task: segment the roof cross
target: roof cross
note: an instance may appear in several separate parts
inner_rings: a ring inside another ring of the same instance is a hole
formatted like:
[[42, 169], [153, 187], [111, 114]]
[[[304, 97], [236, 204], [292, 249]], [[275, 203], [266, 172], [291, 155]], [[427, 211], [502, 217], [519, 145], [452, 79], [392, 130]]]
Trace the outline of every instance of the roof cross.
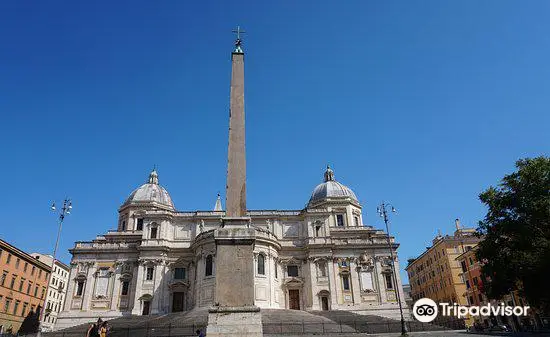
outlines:
[[237, 34], [237, 40], [240, 41], [240, 34], [242, 33], [246, 33], [245, 31], [240, 29], [240, 26], [237, 26], [237, 28], [233, 30], [232, 31], [232, 32]]

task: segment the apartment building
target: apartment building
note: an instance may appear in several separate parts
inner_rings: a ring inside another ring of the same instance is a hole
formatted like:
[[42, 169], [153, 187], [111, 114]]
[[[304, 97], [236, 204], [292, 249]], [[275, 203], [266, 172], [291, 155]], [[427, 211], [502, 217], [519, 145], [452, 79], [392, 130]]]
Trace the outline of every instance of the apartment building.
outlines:
[[475, 234], [475, 229], [471, 228], [461, 228], [459, 219], [455, 219], [455, 225], [456, 229], [453, 235], [447, 235], [443, 236], [439, 234], [432, 240], [432, 245], [416, 258], [408, 260], [408, 264], [405, 269], [408, 273], [411, 290], [411, 296], [414, 301], [423, 298], [429, 298], [437, 302], [457, 303], [463, 305], [468, 305], [468, 300], [466, 294], [466, 283], [462, 276], [463, 275], [461, 264], [455, 259], [460, 255], [474, 247], [480, 240]]
[[[55, 326], [59, 312], [63, 312], [69, 277], [70, 268], [59, 260], [56, 259], [45, 303], [45, 315], [42, 327], [42, 331], [46, 332], [55, 330]], [[51, 266], [54, 258], [50, 255], [46, 255], [38, 253], [33, 253], [30, 255], [46, 264], [46, 265]]]
[[16, 333], [19, 329], [26, 317], [38, 317], [46, 296], [46, 291], [50, 266], [19, 249], [0, 238], [0, 333]]

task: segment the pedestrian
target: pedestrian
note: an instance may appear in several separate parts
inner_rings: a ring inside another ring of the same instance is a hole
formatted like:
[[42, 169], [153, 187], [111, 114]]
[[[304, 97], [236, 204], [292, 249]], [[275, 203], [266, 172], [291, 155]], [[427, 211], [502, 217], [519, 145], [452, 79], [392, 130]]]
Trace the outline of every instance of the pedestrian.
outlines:
[[205, 337], [204, 333], [199, 329], [195, 331], [197, 332], [196, 333], [198, 337]]
[[102, 337], [107, 337], [107, 322], [103, 322], [99, 330], [99, 336]]
[[89, 327], [86, 334], [86, 337], [96, 337], [97, 333], [96, 325], [95, 323], [91, 323]]

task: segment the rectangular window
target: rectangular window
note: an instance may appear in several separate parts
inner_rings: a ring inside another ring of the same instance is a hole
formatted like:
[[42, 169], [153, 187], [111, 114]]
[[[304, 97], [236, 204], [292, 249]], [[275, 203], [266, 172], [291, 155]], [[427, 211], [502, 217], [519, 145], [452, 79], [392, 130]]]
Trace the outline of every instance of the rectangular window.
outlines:
[[290, 265], [288, 266], [287, 267], [287, 275], [290, 277], [298, 277], [298, 266], [294, 265]]
[[276, 260], [274, 263], [274, 275], [277, 280], [278, 277], [278, 268]]
[[0, 286], [4, 286], [6, 278], [7, 278], [8, 272], [6, 271], [4, 271], [0, 279]]
[[19, 287], [18, 290], [19, 292], [23, 292], [22, 291], [24, 284], [25, 280], [23, 277], [20, 281]]
[[157, 234], [158, 228], [156, 227], [152, 227], [151, 230], [151, 239], [155, 239], [157, 238]]
[[39, 279], [42, 275], [42, 270], [40, 269], [39, 272], [38, 277]]
[[20, 260], [20, 258], [17, 258], [16, 260], [15, 267], [16, 269], [19, 268]]
[[121, 295], [125, 296], [128, 295], [129, 291], [129, 281], [124, 281], [123, 280], [122, 285]]
[[342, 214], [337, 214], [336, 216], [337, 222], [337, 226], [342, 227], [340, 226], [344, 226], [344, 215]]
[[8, 313], [10, 307], [11, 301], [11, 299], [10, 298], [6, 298], [4, 308], [4, 312]]
[[355, 226], [359, 226], [359, 218], [358, 216], [354, 216], [354, 220]]
[[33, 266], [31, 270], [31, 275], [34, 275], [35, 271], [35, 266]]
[[39, 285], [36, 285], [34, 291], [34, 297], [37, 297], [39, 287], [37, 286]]
[[11, 260], [11, 257], [12, 255], [8, 253], [7, 260], [6, 259], [6, 264], [9, 264]]
[[17, 316], [18, 309], [20, 302], [18, 299], [14, 304], [13, 313], [13, 315]]
[[143, 218], [139, 218], [138, 217], [137, 222], [136, 230], [140, 231], [143, 230], [143, 226], [144, 220]]
[[24, 267], [24, 272], [27, 272], [28, 264], [29, 263], [25, 262]]
[[179, 280], [184, 280], [186, 277], [185, 272], [186, 272], [185, 268], [175, 268], [174, 273], [174, 279]]
[[29, 294], [30, 294], [32, 285], [32, 281], [31, 283], [30, 280], [27, 286], [27, 290], [26, 293]]
[[463, 272], [466, 272], [467, 270], [467, 266], [465, 261], [461, 261], [460, 264]]
[[386, 273], [385, 275], [386, 287], [388, 289], [393, 289], [392, 275], [390, 273]]
[[150, 281], [154, 279], [153, 278], [154, 268], [152, 267], [147, 267], [146, 270], [146, 280]]
[[15, 275], [13, 275], [10, 283], [10, 289], [13, 289], [14, 287], [17, 276]]
[[84, 283], [83, 281], [79, 281], [77, 284], [77, 289], [76, 296], [82, 296], [83, 292]]
[[42, 287], [41, 297], [39, 298], [44, 299], [45, 295], [46, 288], [44, 287]]
[[21, 316], [24, 316], [22, 317], [26, 316], [27, 306], [28, 308], [28, 303], [26, 302], [24, 302], [22, 309]]
[[349, 277], [348, 275], [344, 275], [342, 276], [343, 288], [345, 290], [350, 290], [350, 286]]
[[318, 263], [319, 275], [322, 277], [326, 277], [327, 275], [326, 267], [326, 263], [323, 261], [322, 261]]

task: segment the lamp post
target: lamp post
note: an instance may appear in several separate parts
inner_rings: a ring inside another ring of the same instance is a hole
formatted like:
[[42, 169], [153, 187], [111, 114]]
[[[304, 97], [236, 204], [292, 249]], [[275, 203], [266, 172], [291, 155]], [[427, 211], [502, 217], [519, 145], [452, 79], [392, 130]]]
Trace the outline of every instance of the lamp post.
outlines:
[[[54, 246], [52, 262], [51, 266], [51, 270], [49, 274], [47, 283], [45, 296], [44, 301], [44, 306], [40, 312], [40, 316], [37, 334], [37, 337], [41, 336], [43, 322], [46, 316], [45, 314], [46, 308], [46, 302], [54, 269], [59, 240], [62, 227], [65, 216], [70, 214], [72, 209], [72, 203], [69, 198], [65, 198], [63, 202], [63, 206], [59, 212], [59, 224], [56, 241]], [[51, 206], [51, 209], [54, 213], [56, 210], [55, 201]]]
[[388, 248], [390, 252], [391, 263], [391, 267], [393, 275], [394, 282], [396, 295], [399, 306], [401, 321], [401, 336], [408, 336], [408, 333], [403, 314], [403, 311], [399, 289], [397, 282], [397, 276], [395, 268], [394, 255], [391, 242], [390, 236], [388, 215], [387, 212], [387, 208], [391, 206], [391, 213], [397, 213], [396, 209], [390, 204], [382, 202], [382, 204], [377, 207], [377, 212], [383, 219], [386, 227]]

